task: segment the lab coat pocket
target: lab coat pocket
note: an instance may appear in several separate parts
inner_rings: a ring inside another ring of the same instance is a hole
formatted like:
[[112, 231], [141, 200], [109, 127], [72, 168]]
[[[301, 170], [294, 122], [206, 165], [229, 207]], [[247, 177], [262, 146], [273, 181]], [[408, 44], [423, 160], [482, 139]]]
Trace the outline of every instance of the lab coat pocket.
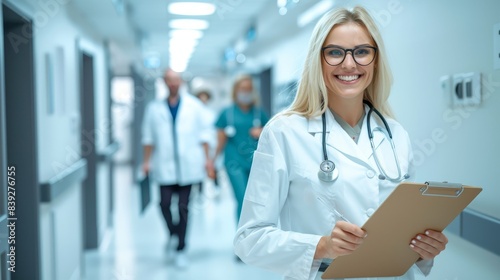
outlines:
[[270, 198], [270, 191], [273, 184], [277, 184], [274, 181], [274, 175], [277, 171], [273, 169], [273, 164], [274, 156], [256, 151], [253, 157], [253, 161], [248, 183], [245, 195], [245, 199], [258, 204], [265, 206]]

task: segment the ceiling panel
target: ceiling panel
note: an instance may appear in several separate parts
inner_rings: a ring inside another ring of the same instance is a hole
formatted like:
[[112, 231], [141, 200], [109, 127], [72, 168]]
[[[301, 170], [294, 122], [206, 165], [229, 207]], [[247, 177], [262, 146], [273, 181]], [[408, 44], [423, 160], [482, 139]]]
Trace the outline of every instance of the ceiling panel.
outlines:
[[[126, 12], [120, 16], [110, 0], [81, 0], [79, 1], [72, 1], [72, 5], [88, 20], [88, 24], [101, 33], [102, 37], [115, 42], [129, 42], [134, 45], [143, 58], [153, 53], [159, 54], [159, 58], [161, 62], [160, 68], [167, 68], [169, 59], [168, 54], [168, 23], [170, 19], [181, 17], [169, 15], [167, 11], [168, 3], [174, 1], [162, 0], [125, 0]], [[227, 47], [234, 46], [237, 40], [243, 36], [251, 25], [257, 26], [257, 21], [261, 21], [263, 16], [277, 18], [271, 25], [266, 25], [265, 33], [279, 34], [280, 30], [286, 29], [286, 26], [281, 26], [276, 4], [276, 0], [197, 0], [203, 2], [215, 3], [217, 8], [214, 14], [203, 18], [209, 21], [210, 26], [204, 33], [191, 58], [188, 69], [194, 76], [200, 72], [221, 71], [224, 51]], [[259, 36], [264, 35], [262, 31], [258, 29]], [[303, 2], [315, 2], [313, 1], [299, 1]]]

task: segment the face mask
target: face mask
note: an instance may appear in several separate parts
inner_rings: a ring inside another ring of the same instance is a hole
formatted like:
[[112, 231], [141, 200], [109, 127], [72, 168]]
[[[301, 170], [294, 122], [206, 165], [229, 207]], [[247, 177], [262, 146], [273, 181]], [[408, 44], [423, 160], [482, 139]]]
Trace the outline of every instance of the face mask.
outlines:
[[253, 103], [254, 101], [254, 97], [252, 93], [250, 92], [237, 92], [236, 98], [238, 103], [239, 103], [243, 105], [249, 105]]

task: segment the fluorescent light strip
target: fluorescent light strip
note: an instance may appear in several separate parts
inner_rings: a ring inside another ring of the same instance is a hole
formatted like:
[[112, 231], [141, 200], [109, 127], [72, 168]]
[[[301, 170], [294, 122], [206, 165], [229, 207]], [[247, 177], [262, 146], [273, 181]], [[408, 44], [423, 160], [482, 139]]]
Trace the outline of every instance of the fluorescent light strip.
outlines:
[[204, 20], [196, 19], [174, 19], [169, 22], [169, 27], [173, 29], [190, 29], [201, 30], [206, 29], [210, 26], [209, 25], [208, 21]]
[[197, 2], [175, 2], [168, 5], [168, 12], [171, 14], [190, 16], [205, 16], [210, 15], [214, 13], [216, 9], [215, 5], [211, 3]]
[[170, 38], [192, 39], [199, 39], [203, 36], [203, 32], [199, 30], [185, 29], [175, 29], [170, 31]]

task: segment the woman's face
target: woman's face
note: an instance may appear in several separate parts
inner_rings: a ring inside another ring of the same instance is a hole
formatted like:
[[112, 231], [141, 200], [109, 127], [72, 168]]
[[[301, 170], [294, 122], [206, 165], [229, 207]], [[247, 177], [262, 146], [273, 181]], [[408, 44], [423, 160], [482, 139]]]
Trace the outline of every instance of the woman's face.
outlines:
[[[330, 98], [334, 100], [345, 99], [362, 99], [364, 91], [372, 81], [376, 59], [367, 66], [358, 65], [354, 60], [351, 52], [347, 52], [344, 61], [336, 66], [330, 66], [322, 56], [322, 64], [323, 76], [328, 92]], [[358, 46], [367, 45], [376, 47], [368, 32], [365, 28], [355, 23], [349, 22], [349, 23], [338, 25], [331, 30], [322, 47], [335, 46], [345, 49], [353, 49]]]
[[245, 80], [240, 81], [236, 87], [236, 93], [235, 100], [238, 104], [245, 105], [249, 105], [253, 103], [254, 99], [253, 92], [253, 88], [252, 81], [247, 79], [243, 79]]
[[246, 79], [240, 81], [237, 87], [236, 88], [236, 92], [252, 92], [253, 90], [252, 82], [250, 80]]

